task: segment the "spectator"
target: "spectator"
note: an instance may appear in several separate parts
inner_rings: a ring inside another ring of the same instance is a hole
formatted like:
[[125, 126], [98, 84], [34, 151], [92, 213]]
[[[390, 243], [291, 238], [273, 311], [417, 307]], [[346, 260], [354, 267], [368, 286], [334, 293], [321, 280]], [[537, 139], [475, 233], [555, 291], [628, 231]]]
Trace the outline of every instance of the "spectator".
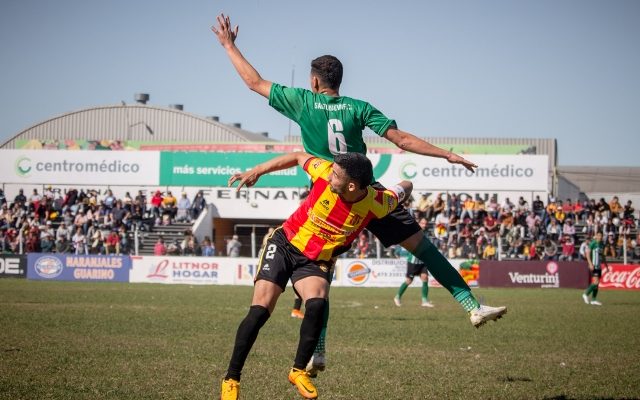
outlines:
[[110, 212], [110, 220], [112, 221], [111, 225], [113, 228], [117, 228], [121, 226], [127, 214], [127, 212], [124, 208], [121, 200], [116, 200], [113, 207]]
[[461, 220], [466, 223], [468, 217], [468, 222], [470, 222], [474, 220], [474, 214], [476, 206], [476, 203], [471, 196], [466, 196], [466, 198], [463, 203], [463, 208], [462, 213], [460, 217]]
[[232, 257], [239, 257], [242, 244], [239, 240], [238, 235], [234, 234], [230, 240], [228, 240], [227, 245], [227, 256]]
[[[160, 191], [158, 189], [154, 194], [151, 200], [151, 205], [152, 211], [154, 218], [159, 219], [160, 217], [162, 204], [163, 202], [163, 197]], [[159, 221], [155, 223], [159, 224]]]
[[[500, 227], [497, 220], [492, 216], [488, 213], [484, 219], [483, 224], [485, 232], [491, 238], [495, 237], [498, 234]], [[510, 212], [506, 213], [510, 215]]]
[[63, 237], [62, 235], [56, 243], [55, 249], [56, 253], [62, 254], [66, 254], [74, 252], [74, 249], [71, 242], [64, 236]]
[[624, 210], [622, 206], [619, 202], [618, 196], [614, 196], [610, 202], [609, 203], [609, 209], [611, 214], [611, 218], [616, 217], [620, 217], [623, 213]]
[[497, 198], [495, 195], [491, 197], [489, 201], [486, 205], [486, 209], [487, 213], [493, 216], [493, 218], [498, 219], [500, 214], [500, 206], [498, 202], [497, 203]]
[[544, 240], [543, 245], [543, 260], [557, 260], [557, 245], [552, 239], [548, 238]]
[[21, 208], [25, 208], [27, 200], [26, 196], [24, 195], [24, 191], [23, 189], [19, 189], [19, 191], [18, 195], [15, 196], [14, 200], [14, 204], [20, 205], [18, 206]]
[[90, 237], [90, 242], [91, 242], [89, 250], [90, 254], [104, 254], [104, 240], [102, 232], [100, 229], [92, 229], [92, 234]]
[[7, 202], [5, 194], [3, 189], [1, 187], [0, 190], [0, 207], [7, 205]]
[[566, 215], [566, 219], [575, 219], [575, 213], [574, 215], [575, 206], [570, 198], [568, 198], [562, 206], [563, 213]]
[[192, 220], [196, 220], [200, 214], [206, 207], [206, 202], [204, 198], [203, 191], [201, 190], [199, 191], [198, 191], [192, 203], [191, 214]]
[[572, 261], [575, 250], [575, 246], [573, 238], [570, 236], [564, 238], [562, 245], [562, 250], [561, 254], [559, 258], [559, 261]]
[[418, 219], [423, 218], [427, 215], [427, 211], [430, 205], [429, 196], [428, 198], [428, 193], [422, 193], [420, 198], [416, 206], [416, 210], [418, 215]]
[[110, 232], [105, 240], [104, 244], [105, 252], [107, 255], [111, 254], [120, 255], [120, 236], [118, 232], [117, 228], [113, 228]]
[[578, 253], [579, 260], [584, 261], [588, 260], [587, 259], [587, 252], [589, 252], [590, 251], [589, 246], [590, 241], [591, 243], [592, 235], [590, 234], [585, 235], [585, 239], [581, 244], [579, 248]]
[[546, 228], [546, 233], [547, 237], [553, 241], [554, 241], [558, 240], [562, 232], [562, 227], [557, 223], [556, 219], [552, 217], [549, 223]]
[[205, 236], [201, 249], [202, 249], [202, 256], [208, 257], [212, 257], [215, 256], [215, 249], [212, 245], [211, 240], [208, 236]]
[[369, 246], [370, 248], [369, 237], [364, 231], [360, 233], [356, 246], [356, 257], [359, 258], [367, 258], [369, 255]]
[[111, 189], [108, 189], [106, 193], [102, 203], [109, 212], [115, 205], [116, 201], [116, 199]]
[[82, 227], [76, 227], [75, 233], [72, 238], [73, 245], [75, 250], [75, 254], [88, 254], [88, 251], [86, 238], [83, 232]]
[[55, 243], [53, 239], [53, 237], [50, 233], [46, 233], [44, 237], [40, 240], [40, 251], [44, 253], [49, 253], [53, 252]]
[[474, 245], [471, 241], [471, 237], [466, 237], [462, 246], [461, 251], [461, 257], [467, 259], [472, 258], [476, 258], [477, 254], [476, 249]]
[[634, 219], [635, 210], [633, 206], [632, 205], [632, 201], [630, 200], [629, 199], [623, 209], [623, 219], [626, 221], [631, 221], [631, 223]]
[[127, 191], [122, 201], [122, 206], [126, 211], [131, 212], [133, 208], [133, 205], [134, 201], [131, 196], [129, 192]]
[[563, 237], [570, 237], [575, 244], [575, 238], [576, 232], [574, 224], [572, 219], [567, 219], [564, 225], [563, 224], [562, 233]]
[[197, 242], [197, 239], [193, 236], [189, 236], [185, 244], [182, 249], [182, 255], [189, 256], [198, 256], [202, 255], [200, 247]]
[[604, 246], [604, 257], [607, 258], [616, 258], [617, 256], [617, 244], [614, 236], [612, 233], [607, 235], [607, 239]]
[[177, 199], [173, 196], [171, 191], [167, 191], [167, 195], [163, 198], [161, 206], [162, 210], [163, 217], [168, 214], [170, 220], [174, 220], [177, 210]]
[[176, 221], [181, 222], [190, 222], [191, 216], [189, 212], [191, 208], [191, 202], [188, 198], [186, 192], [182, 192], [181, 196], [177, 203]]
[[484, 249], [482, 254], [482, 258], [486, 260], [495, 260], [496, 258], [496, 249], [493, 238], [492, 240], [489, 240]]
[[536, 195], [536, 197], [532, 204], [532, 212], [542, 220], [544, 219], [545, 207], [543, 201], [541, 200], [539, 195]]
[[154, 246], [154, 255], [157, 256], [165, 256], [167, 253], [167, 249], [165, 245], [163, 237], [159, 237], [157, 241]]

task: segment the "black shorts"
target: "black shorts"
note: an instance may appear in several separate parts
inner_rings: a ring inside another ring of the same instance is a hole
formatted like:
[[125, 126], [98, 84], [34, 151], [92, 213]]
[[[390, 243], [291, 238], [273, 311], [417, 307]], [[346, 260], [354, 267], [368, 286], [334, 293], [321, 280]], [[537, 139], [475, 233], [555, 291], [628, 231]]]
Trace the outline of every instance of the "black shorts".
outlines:
[[428, 270], [426, 264], [422, 263], [417, 264], [411, 263], [407, 263], [407, 268], [406, 277], [412, 279], [416, 276], [420, 276], [423, 273], [427, 274]]
[[591, 271], [591, 276], [594, 277], [600, 278], [602, 274], [602, 270], [599, 268]]
[[287, 240], [282, 227], [278, 227], [268, 239], [261, 252], [261, 256], [258, 263], [258, 269], [254, 281], [263, 279], [274, 283], [281, 287], [284, 293], [289, 278], [294, 285], [299, 280], [309, 276], [318, 276], [324, 278], [330, 283], [332, 279], [335, 260], [325, 261], [317, 261], [311, 260], [304, 255]]
[[[388, 215], [380, 219], [374, 219], [370, 221], [366, 228], [376, 236], [380, 240], [384, 247], [388, 247], [395, 244], [399, 244], [421, 230], [421, 229], [414, 217], [406, 210], [402, 204], [399, 204], [397, 208]], [[381, 183], [375, 182], [372, 187], [379, 190], [386, 189]]]

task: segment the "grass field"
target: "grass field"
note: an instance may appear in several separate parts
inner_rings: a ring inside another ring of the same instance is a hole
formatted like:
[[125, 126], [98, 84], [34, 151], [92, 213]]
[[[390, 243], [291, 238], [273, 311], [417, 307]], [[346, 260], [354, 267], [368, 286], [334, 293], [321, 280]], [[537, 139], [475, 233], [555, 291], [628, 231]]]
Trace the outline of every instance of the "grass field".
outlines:
[[[406, 291], [401, 309], [393, 305], [394, 288], [334, 288], [331, 295], [331, 316], [328, 338], [328, 369], [316, 379], [321, 399], [605, 399], [640, 398], [640, 292], [600, 291], [604, 307], [587, 306], [581, 300], [580, 291], [559, 289], [533, 290], [481, 289], [475, 293], [493, 305], [508, 305], [510, 311], [501, 321], [474, 330], [464, 313], [443, 288], [430, 290], [435, 309], [420, 309], [418, 288]], [[3, 334], [0, 355], [0, 399], [218, 399], [219, 382], [226, 369], [237, 325], [247, 312], [251, 287], [41, 282], [7, 279], [0, 280], [0, 326]], [[287, 289], [273, 315], [263, 329], [244, 369], [241, 399], [295, 399], [300, 398], [285, 378], [293, 360], [300, 323], [289, 316], [293, 293]]]

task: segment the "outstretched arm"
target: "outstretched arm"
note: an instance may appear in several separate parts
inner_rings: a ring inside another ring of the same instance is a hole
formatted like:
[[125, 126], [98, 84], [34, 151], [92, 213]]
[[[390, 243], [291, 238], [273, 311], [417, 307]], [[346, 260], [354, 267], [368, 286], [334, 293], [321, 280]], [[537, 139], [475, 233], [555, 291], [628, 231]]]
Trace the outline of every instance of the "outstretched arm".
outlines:
[[303, 152], [294, 152], [279, 156], [256, 166], [250, 170], [236, 173], [229, 178], [228, 182], [228, 186], [232, 186], [234, 182], [239, 181], [237, 189], [239, 191], [244, 186], [250, 187], [254, 185], [262, 175], [275, 171], [283, 170], [298, 165], [303, 166], [307, 160], [314, 156]]
[[407, 132], [402, 131], [394, 127], [390, 127], [383, 136], [394, 144], [399, 148], [406, 151], [422, 155], [446, 159], [449, 163], [456, 164], [460, 164], [473, 173], [477, 165], [452, 152], [442, 149], [427, 142]]
[[217, 37], [220, 43], [225, 49], [230, 60], [238, 73], [249, 89], [269, 99], [272, 82], [264, 80], [251, 64], [245, 58], [235, 44], [239, 28], [237, 24], [232, 30], [229, 16], [225, 16], [224, 14], [220, 14], [217, 18], [218, 26], [212, 26], [211, 29]]

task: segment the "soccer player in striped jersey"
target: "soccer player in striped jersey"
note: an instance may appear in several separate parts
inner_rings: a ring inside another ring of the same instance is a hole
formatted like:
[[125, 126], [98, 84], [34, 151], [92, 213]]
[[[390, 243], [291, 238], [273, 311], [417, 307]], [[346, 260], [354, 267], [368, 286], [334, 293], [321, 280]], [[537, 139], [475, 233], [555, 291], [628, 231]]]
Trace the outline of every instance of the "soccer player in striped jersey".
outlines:
[[319, 395], [305, 368], [311, 358], [320, 336], [336, 257], [349, 250], [352, 243], [371, 220], [382, 218], [392, 212], [412, 191], [412, 183], [405, 180], [390, 189], [376, 189], [371, 186], [373, 178], [372, 164], [365, 155], [357, 153], [348, 153], [336, 155], [333, 162], [314, 157], [306, 153], [289, 153], [263, 163], [248, 171], [234, 174], [229, 180], [229, 186], [239, 181], [238, 188], [254, 185], [261, 175], [299, 165], [310, 175], [313, 185], [307, 198], [280, 227], [274, 230], [262, 249], [255, 280], [252, 304], [247, 315], [239, 326], [229, 367], [221, 386], [221, 400], [238, 399], [241, 372], [249, 352], [261, 328], [270, 316], [280, 295], [290, 279], [295, 290], [305, 303], [305, 313], [301, 324], [299, 342], [293, 366], [289, 373], [288, 379], [305, 399], [315, 399]]
[[[600, 279], [602, 275], [602, 266], [603, 264], [607, 265], [604, 254], [604, 249], [603, 234], [600, 230], [596, 234], [593, 240], [589, 243], [587, 252], [585, 253], [591, 276], [591, 283], [582, 295], [583, 301], [587, 304], [602, 306], [601, 302], [597, 300], [598, 290]], [[588, 299], [591, 294], [591, 300]]]

